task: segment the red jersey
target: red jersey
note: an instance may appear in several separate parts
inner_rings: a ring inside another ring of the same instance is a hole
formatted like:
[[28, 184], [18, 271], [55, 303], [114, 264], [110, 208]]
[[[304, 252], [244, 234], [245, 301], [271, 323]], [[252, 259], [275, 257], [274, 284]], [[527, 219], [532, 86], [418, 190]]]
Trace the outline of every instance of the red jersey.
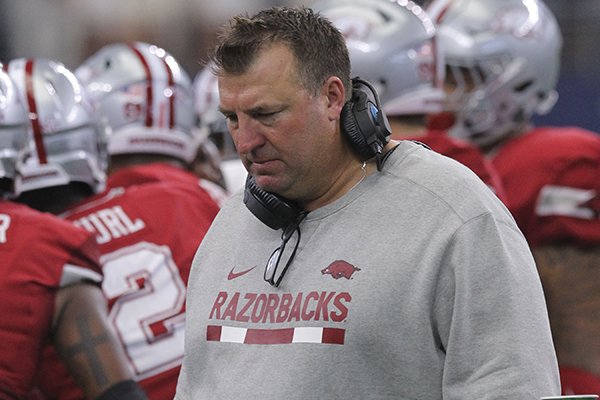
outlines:
[[26, 206], [0, 199], [0, 385], [0, 399], [23, 398], [32, 388], [39, 365], [44, 345], [48, 344], [55, 304], [55, 292], [59, 288], [84, 279], [100, 283], [102, 278], [99, 263], [99, 251], [93, 235], [53, 215], [36, 211]]
[[[109, 302], [109, 318], [122, 344], [137, 381], [150, 399], [173, 399], [183, 356], [186, 288], [192, 261], [198, 247], [219, 209], [209, 194], [198, 186], [177, 182], [141, 182], [135, 178], [139, 169], [135, 168], [119, 171], [120, 187], [111, 186], [107, 191], [77, 206], [66, 217], [77, 225], [95, 233], [101, 252], [101, 262], [105, 276], [103, 291]], [[57, 377], [56, 358], [46, 366], [44, 390], [50, 398], [71, 399], [81, 398], [77, 387]], [[127, 171], [131, 171], [133, 179], [127, 180]]]
[[600, 137], [597, 133], [576, 127], [538, 127], [507, 142], [497, 153], [492, 162], [504, 183], [508, 197], [507, 205], [531, 246], [536, 246], [555, 243], [568, 242], [583, 246], [597, 246], [600, 242], [600, 162]]
[[600, 395], [600, 377], [594, 375], [588, 372], [575, 368], [560, 366], [559, 369], [561, 382], [562, 392], [563, 395], [592, 394]]
[[499, 175], [492, 164], [478, 148], [467, 142], [450, 136], [441, 131], [428, 131], [426, 135], [412, 138], [411, 139], [421, 142], [429, 146], [433, 150], [457, 161], [468, 167], [489, 187], [494, 191], [500, 200], [506, 201], [506, 194], [502, 182]]

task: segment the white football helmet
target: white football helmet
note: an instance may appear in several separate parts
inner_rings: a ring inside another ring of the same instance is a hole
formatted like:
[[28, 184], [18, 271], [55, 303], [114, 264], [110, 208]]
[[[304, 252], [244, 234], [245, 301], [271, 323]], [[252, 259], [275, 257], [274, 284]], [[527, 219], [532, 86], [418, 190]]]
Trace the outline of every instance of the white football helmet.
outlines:
[[220, 99], [219, 95], [217, 78], [212, 71], [212, 64], [210, 63], [197, 73], [194, 79], [194, 91], [196, 112], [198, 116], [198, 121], [199, 129], [202, 133], [203, 137], [208, 137], [212, 143], [214, 143], [219, 150], [221, 160], [219, 167], [224, 179], [227, 190], [232, 193], [244, 188], [247, 176], [247, 172], [237, 153], [233, 140], [227, 127], [227, 121], [223, 114], [219, 111], [219, 103]]
[[34, 59], [21, 58], [8, 62], [7, 71], [15, 84], [21, 103], [25, 105], [28, 115], [28, 146], [18, 161], [15, 182], [15, 196], [28, 191], [78, 182], [89, 186], [91, 193], [96, 193], [104, 189], [108, 159], [106, 148], [106, 130], [99, 124], [83, 89], [72, 72], [59, 62], [42, 58]]
[[229, 159], [238, 157], [236, 150], [227, 127], [227, 121], [225, 117], [219, 110], [219, 95], [217, 77], [212, 71], [212, 63], [209, 63], [201, 70], [196, 75], [193, 83], [195, 107], [198, 118], [198, 126], [203, 137], [208, 137], [218, 148], [223, 159]]
[[447, 66], [446, 79], [452, 89], [449, 94], [447, 110], [455, 113], [456, 121], [450, 133], [455, 136], [468, 140], [483, 148], [492, 146], [507, 136], [518, 134], [525, 130], [534, 114], [544, 114], [550, 111], [557, 99], [555, 88], [559, 76], [562, 37], [557, 21], [546, 5], [540, 0], [444, 0], [432, 2], [428, 10], [438, 23], [438, 42], [444, 53]]
[[442, 111], [444, 99], [443, 85], [444, 62], [436, 44], [434, 23], [422, 8], [411, 0], [324, 0], [310, 6], [332, 21], [345, 37], [350, 57], [353, 76], [358, 76], [372, 83], [378, 92], [384, 110], [388, 116], [405, 115], [420, 115]]
[[108, 148], [110, 154], [130, 154], [151, 153], [171, 156], [190, 164], [196, 154], [196, 143], [192, 132], [195, 120], [191, 81], [188, 75], [174, 58], [162, 48], [142, 42], [110, 44], [102, 48], [76, 69], [75, 73], [90, 94], [93, 103], [112, 130]]
[[17, 91], [14, 84], [7, 73], [2, 69], [2, 64], [0, 64], [0, 181], [3, 181], [2, 191], [12, 191], [11, 187], [16, 174], [15, 168], [19, 155], [24, 149], [27, 143], [27, 116], [26, 111], [18, 96]]

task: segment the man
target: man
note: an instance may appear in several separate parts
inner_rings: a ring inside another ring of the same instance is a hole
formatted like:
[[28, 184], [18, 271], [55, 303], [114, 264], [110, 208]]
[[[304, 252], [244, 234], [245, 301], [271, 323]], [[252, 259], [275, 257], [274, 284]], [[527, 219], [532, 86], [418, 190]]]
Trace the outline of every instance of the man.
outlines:
[[[93, 56], [78, 71], [81, 76], [90, 78], [82, 83], [91, 90], [91, 96], [99, 117], [107, 123], [111, 131], [108, 141], [110, 164], [107, 190], [71, 207], [60, 215], [96, 235], [100, 250], [104, 276], [103, 291], [109, 302], [109, 317], [116, 331], [135, 377], [150, 399], [156, 400], [173, 398], [182, 359], [185, 324], [185, 294], [190, 265], [199, 244], [219, 210], [219, 206], [202, 181], [185, 169], [185, 163], [195, 156], [191, 131], [193, 120], [193, 107], [189, 98], [190, 84], [176, 61], [159, 47], [137, 43], [130, 45], [112, 45]], [[60, 367], [55, 357], [49, 356], [44, 369], [45, 381], [43, 387], [45, 394], [52, 398], [75, 399], [81, 396], [77, 388]], [[113, 90], [97, 91], [109, 87]]]
[[[0, 292], [3, 296], [0, 305], [0, 399], [25, 398], [33, 393], [44, 346], [51, 344], [75, 378], [87, 399], [147, 399], [133, 380], [122, 351], [108, 321], [105, 300], [99, 287], [102, 279], [98, 249], [93, 236], [83, 230], [47, 213], [42, 213], [7, 199], [14, 196], [13, 189], [15, 178], [21, 175], [16, 166], [33, 155], [29, 146], [34, 137], [28, 138], [26, 113], [18, 96], [18, 90], [5, 72], [0, 68], [0, 257]], [[31, 77], [35, 70], [44, 70], [46, 86], [57, 90], [63, 100], [69, 91], [68, 86], [54, 84], [67, 82], [59, 77], [68, 77], [61, 64], [43, 60], [28, 60], [26, 64], [27, 75], [20, 77], [31, 90], [30, 100], [35, 104], [34, 91], [39, 91], [39, 82]], [[31, 123], [39, 117], [48, 117], [48, 103], [38, 104], [37, 114], [29, 113]], [[75, 96], [64, 112], [80, 113], [81, 102]], [[41, 118], [38, 128], [45, 129], [48, 119]], [[72, 134], [85, 135], [84, 128]], [[59, 118], [51, 122], [57, 123], [65, 122]]]
[[352, 68], [352, 74], [360, 76], [375, 85], [381, 97], [382, 106], [389, 120], [393, 139], [411, 139], [424, 143], [436, 151], [464, 164], [474, 172], [503, 200], [505, 195], [499, 178], [491, 163], [478, 148], [468, 142], [450, 136], [440, 127], [435, 124], [443, 110], [445, 95], [443, 90], [444, 74], [444, 57], [436, 43], [436, 30], [433, 22], [421, 8], [411, 1], [401, 3], [384, 0], [327, 0], [311, 6], [332, 21], [344, 35], [348, 47]]
[[600, 349], [597, 344], [600, 331], [597, 315], [600, 308], [600, 281], [597, 276], [600, 258], [600, 135], [578, 128], [539, 128], [527, 134], [512, 140], [501, 149], [493, 160], [506, 184], [508, 206], [531, 246], [544, 287], [560, 370], [563, 394], [600, 394]]
[[251, 177], [244, 195], [235, 195], [225, 204], [197, 252], [189, 282], [185, 357], [175, 399], [211, 398], [288, 399], [325, 398], [417, 398], [422, 399], [537, 398], [560, 393], [558, 374], [542, 290], [531, 254], [512, 218], [494, 194], [467, 168], [416, 143], [388, 141], [389, 129], [375, 92], [362, 80], [350, 81], [350, 63], [343, 35], [327, 20], [304, 8], [270, 8], [250, 17], [236, 16], [214, 51], [221, 107], [239, 154]]

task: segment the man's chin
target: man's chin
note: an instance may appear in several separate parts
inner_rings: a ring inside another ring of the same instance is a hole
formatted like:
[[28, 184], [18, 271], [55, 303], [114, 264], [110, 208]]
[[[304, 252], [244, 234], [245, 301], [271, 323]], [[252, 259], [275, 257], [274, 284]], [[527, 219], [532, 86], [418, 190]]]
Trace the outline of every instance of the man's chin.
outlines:
[[273, 175], [254, 175], [255, 181], [262, 189], [268, 192], [278, 194], [283, 193], [285, 189], [285, 185], [283, 185], [281, 178]]
[[277, 191], [278, 187], [276, 179], [272, 176], [268, 175], [264, 175], [256, 174], [258, 175], [253, 175], [258, 186], [262, 188], [267, 191], [272, 192]]

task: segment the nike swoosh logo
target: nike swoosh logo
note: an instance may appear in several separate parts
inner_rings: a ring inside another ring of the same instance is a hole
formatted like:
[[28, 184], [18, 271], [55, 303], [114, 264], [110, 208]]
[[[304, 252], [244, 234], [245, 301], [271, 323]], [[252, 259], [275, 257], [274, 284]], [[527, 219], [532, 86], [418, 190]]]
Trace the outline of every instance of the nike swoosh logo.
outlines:
[[254, 267], [238, 272], [234, 272], [234, 269], [236, 268], [232, 268], [227, 277], [228, 280], [232, 280], [237, 278], [251, 271], [257, 267], [255, 265]]

